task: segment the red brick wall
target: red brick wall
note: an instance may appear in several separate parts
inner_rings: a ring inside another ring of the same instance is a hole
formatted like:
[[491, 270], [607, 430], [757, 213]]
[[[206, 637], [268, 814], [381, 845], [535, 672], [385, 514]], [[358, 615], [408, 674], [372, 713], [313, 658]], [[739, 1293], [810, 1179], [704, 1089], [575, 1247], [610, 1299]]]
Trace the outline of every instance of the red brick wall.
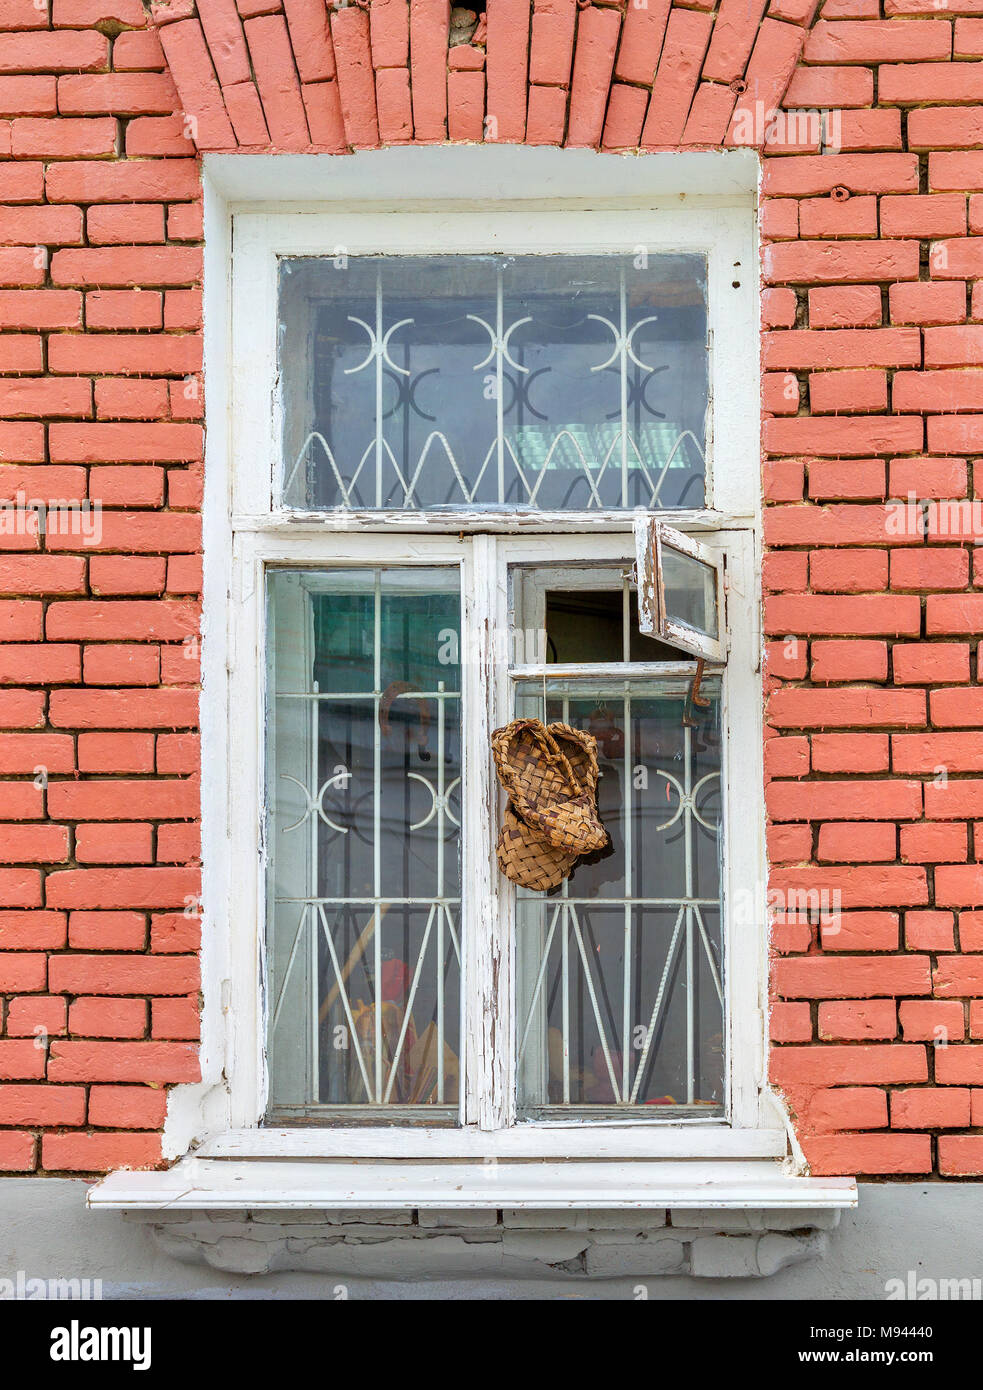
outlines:
[[30, 0], [2, 0], [0, 21], [0, 178], [0, 498], [87, 500], [102, 506], [97, 544], [75, 534], [38, 536], [28, 514], [0, 514], [0, 996], [0, 1169], [93, 1170], [158, 1162], [166, 1083], [196, 1078], [198, 1014], [197, 918], [183, 915], [198, 891], [197, 686], [202, 441], [199, 176], [193, 152], [177, 143], [176, 93], [139, 0], [54, 0], [50, 13]]
[[[562, 0], [491, 0], [471, 43], [448, 50], [447, 0], [366, 0], [338, 11], [304, 0], [153, 0], [69, 0], [3, 0], [0, 20], [0, 268], [0, 497], [86, 499], [103, 507], [97, 544], [9, 525], [0, 537], [0, 1024], [0, 1170], [91, 1171], [156, 1163], [167, 1085], [197, 1076], [197, 678], [202, 420], [200, 317], [201, 231], [197, 150], [346, 151], [385, 144], [491, 140], [626, 150], [763, 145], [764, 456], [769, 848], [775, 904], [772, 1078], [787, 1096], [814, 1172], [958, 1176], [983, 1174], [983, 708], [975, 641], [983, 604], [971, 533], [928, 511], [928, 534], [898, 532], [892, 499], [974, 498], [974, 446], [983, 393], [983, 153], [983, 0], [822, 0], [741, 0], [593, 4]], [[767, 121], [781, 105], [825, 109], [837, 152], [820, 153], [818, 129]], [[840, 903], [819, 928], [788, 896], [804, 890]]]

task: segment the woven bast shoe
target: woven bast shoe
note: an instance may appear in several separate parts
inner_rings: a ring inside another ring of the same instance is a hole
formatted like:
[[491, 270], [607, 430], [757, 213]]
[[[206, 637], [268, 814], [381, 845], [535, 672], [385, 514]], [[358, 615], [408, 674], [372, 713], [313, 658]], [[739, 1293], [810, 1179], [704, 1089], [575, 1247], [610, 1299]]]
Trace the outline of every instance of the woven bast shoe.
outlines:
[[[519, 818], [556, 848], [581, 855], [602, 848], [609, 837], [598, 817], [595, 798], [597, 775], [596, 743], [593, 737], [564, 725], [545, 726], [537, 719], [519, 719], [492, 733], [491, 742], [497, 773]], [[584, 782], [575, 773], [568, 752], [573, 753]], [[562, 731], [558, 740], [555, 730]]]
[[496, 854], [501, 871], [511, 881], [526, 888], [545, 892], [557, 887], [569, 874], [580, 856], [576, 853], [555, 848], [521, 820], [509, 802], [505, 810], [502, 827], [496, 847]]

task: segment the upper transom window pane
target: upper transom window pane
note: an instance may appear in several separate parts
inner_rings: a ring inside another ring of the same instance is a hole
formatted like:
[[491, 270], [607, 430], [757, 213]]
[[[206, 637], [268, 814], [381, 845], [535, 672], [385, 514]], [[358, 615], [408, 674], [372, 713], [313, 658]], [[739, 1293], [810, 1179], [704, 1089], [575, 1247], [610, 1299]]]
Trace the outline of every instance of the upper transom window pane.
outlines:
[[283, 503], [300, 509], [532, 508], [550, 510], [701, 507], [704, 502], [708, 384], [707, 260], [700, 254], [643, 254], [636, 255], [411, 255], [281, 259], [279, 282], [279, 349], [283, 410]]

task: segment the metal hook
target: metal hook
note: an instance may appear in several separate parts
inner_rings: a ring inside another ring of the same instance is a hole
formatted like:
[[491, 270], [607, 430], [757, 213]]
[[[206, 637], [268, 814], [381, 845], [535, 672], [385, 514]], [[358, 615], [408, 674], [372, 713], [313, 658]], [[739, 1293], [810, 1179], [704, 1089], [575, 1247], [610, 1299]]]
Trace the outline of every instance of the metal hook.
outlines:
[[711, 701], [700, 694], [700, 690], [705, 666], [704, 659], [698, 659], [696, 666], [696, 671], [687, 694], [682, 721], [685, 726], [696, 727], [698, 722], [692, 711], [709, 707]]

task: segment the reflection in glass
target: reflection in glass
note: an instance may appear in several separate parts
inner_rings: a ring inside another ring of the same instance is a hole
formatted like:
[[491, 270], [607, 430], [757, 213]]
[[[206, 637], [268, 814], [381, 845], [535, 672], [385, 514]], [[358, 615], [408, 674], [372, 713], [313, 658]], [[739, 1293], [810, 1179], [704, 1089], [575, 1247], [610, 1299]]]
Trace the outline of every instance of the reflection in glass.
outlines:
[[[528, 1115], [559, 1108], [632, 1107], [635, 1114], [687, 1108], [702, 1114], [721, 1113], [724, 1102], [724, 1025], [721, 927], [720, 746], [720, 679], [712, 676], [702, 687], [711, 702], [695, 726], [684, 724], [687, 683], [668, 679], [610, 683], [548, 680], [544, 716], [594, 733], [602, 772], [598, 787], [599, 810], [612, 839], [608, 854], [582, 859], [560, 889], [546, 895], [519, 890], [517, 906], [517, 1033], [520, 1111]], [[517, 685], [517, 715], [543, 718], [543, 683], [529, 681]]]
[[458, 1098], [460, 953], [460, 590], [457, 570], [354, 570], [343, 571], [277, 571], [270, 576], [268, 594], [271, 660], [268, 764], [270, 925], [267, 945], [271, 1113], [301, 1120], [325, 1106], [453, 1106]]
[[564, 509], [699, 507], [704, 501], [708, 375], [705, 258], [691, 253], [647, 257], [458, 255], [291, 258], [281, 260], [279, 350], [284, 412], [283, 498], [287, 506], [309, 509], [507, 506]]
[[663, 583], [667, 618], [684, 624], [715, 639], [718, 635], [716, 573], [712, 566], [664, 543], [661, 548]]

